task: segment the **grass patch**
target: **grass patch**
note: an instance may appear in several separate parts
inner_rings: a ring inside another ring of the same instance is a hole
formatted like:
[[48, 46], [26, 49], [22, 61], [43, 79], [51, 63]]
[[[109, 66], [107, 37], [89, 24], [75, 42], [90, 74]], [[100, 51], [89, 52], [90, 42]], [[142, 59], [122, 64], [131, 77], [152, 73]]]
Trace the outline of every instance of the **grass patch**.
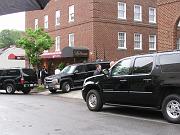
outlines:
[[38, 87], [34, 88], [36, 92], [42, 92], [46, 90], [44, 87], [44, 85], [39, 85]]

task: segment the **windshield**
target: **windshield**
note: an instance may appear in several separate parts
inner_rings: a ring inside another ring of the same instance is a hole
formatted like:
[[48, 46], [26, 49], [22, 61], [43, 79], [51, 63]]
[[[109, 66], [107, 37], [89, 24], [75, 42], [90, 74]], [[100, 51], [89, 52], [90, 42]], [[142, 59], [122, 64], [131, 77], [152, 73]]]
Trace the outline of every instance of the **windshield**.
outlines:
[[72, 66], [66, 66], [61, 72], [70, 74], [73, 73], [76, 67], [77, 66], [70, 65]]

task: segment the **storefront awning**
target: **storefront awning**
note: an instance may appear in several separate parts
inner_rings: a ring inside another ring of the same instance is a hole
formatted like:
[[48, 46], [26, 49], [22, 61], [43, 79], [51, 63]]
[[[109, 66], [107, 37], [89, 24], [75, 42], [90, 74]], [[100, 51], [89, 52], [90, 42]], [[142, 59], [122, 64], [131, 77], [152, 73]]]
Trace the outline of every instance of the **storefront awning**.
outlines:
[[41, 58], [46, 59], [61, 58], [62, 57], [61, 54], [61, 52], [52, 52], [50, 53], [43, 53], [41, 56]]
[[11, 60], [25, 60], [25, 56], [23, 55], [16, 55], [12, 53], [10, 55], [9, 53], [8, 59]]
[[84, 58], [89, 57], [89, 49], [85, 48], [77, 47], [68, 47], [70, 46], [66, 47], [62, 50], [62, 57], [86, 57]]
[[3, 15], [13, 13], [25, 11], [29, 11], [36, 10], [44, 9], [47, 4], [50, 0], [0, 0], [0, 15]]

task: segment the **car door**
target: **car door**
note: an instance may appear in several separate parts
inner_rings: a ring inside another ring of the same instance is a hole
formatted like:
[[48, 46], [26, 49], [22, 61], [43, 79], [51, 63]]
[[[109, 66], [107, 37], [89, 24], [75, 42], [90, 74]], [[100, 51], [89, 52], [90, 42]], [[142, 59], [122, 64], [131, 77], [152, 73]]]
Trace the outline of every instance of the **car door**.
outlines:
[[78, 65], [75, 70], [73, 79], [74, 81], [74, 86], [77, 87], [82, 86], [85, 78], [87, 77], [87, 73], [85, 69], [85, 65]]
[[157, 90], [156, 89], [155, 85], [153, 83], [153, 75], [151, 74], [153, 67], [155, 59], [153, 56], [144, 56], [142, 57], [136, 57], [134, 60], [132, 75], [130, 79], [130, 89], [129, 94], [131, 103], [130, 103], [131, 105], [144, 106], [152, 106], [153, 103], [154, 105], [153, 95], [153, 91]]
[[110, 69], [110, 73], [109, 77], [105, 77], [107, 78], [101, 81], [101, 85], [103, 88], [104, 100], [105, 98], [106, 102], [114, 103], [119, 104], [127, 104], [129, 100], [128, 99], [128, 93], [130, 88], [129, 83], [129, 79], [131, 72], [131, 58], [129, 58], [120, 61]]

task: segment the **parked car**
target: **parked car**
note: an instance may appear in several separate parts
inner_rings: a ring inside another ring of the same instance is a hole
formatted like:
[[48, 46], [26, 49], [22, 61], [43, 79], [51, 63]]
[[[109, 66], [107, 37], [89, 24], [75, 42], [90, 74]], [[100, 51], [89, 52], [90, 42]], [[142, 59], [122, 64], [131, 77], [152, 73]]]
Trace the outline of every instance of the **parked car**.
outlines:
[[2, 89], [6, 90], [6, 93], [11, 94], [13, 94], [17, 89], [17, 91], [21, 91], [25, 94], [28, 94], [34, 87], [38, 86], [38, 81], [36, 72], [32, 69], [24, 68], [13, 68], [11, 69], [0, 69], [0, 89]]
[[61, 72], [60, 74], [50, 76], [46, 77], [44, 83], [45, 81], [45, 88], [49, 90], [52, 93], [56, 93], [56, 91], [62, 89], [63, 92], [68, 92], [72, 89], [78, 88], [82, 88], [83, 83], [85, 78], [92, 76], [94, 72], [96, 69], [96, 64], [100, 64], [102, 67], [102, 69], [109, 68], [110, 66], [109, 62], [96, 62], [92, 63], [80, 63], [66, 66]]
[[109, 70], [104, 71], [104, 74], [87, 78], [84, 82], [82, 91], [82, 95], [87, 104], [87, 107], [92, 111], [98, 111], [102, 109], [104, 103], [105, 104], [113, 105], [111, 104], [135, 107], [146, 108], [161, 110], [164, 117], [167, 121], [175, 123], [180, 123], [180, 51], [175, 51], [173, 52], [165, 52], [128, 57], [120, 60], [111, 68]]

